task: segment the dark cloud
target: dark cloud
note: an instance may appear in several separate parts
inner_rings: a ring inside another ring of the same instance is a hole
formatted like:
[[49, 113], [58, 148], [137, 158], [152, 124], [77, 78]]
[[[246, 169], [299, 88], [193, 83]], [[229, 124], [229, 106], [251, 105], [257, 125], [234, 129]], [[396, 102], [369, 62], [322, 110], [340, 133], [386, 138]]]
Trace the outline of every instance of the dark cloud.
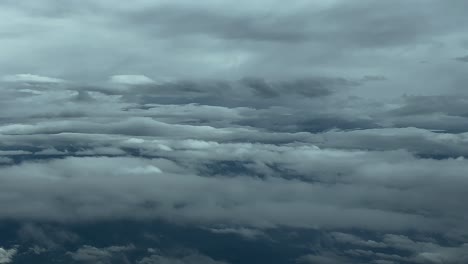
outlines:
[[[127, 13], [129, 21], [125, 21], [126, 25], [138, 26], [155, 33], [161, 33], [166, 36], [183, 35], [206, 35], [216, 38], [231, 40], [264, 41], [280, 42], [325, 42], [342, 41], [348, 45], [379, 47], [405, 45], [421, 41], [428, 41], [435, 35], [443, 35], [445, 30], [456, 27], [460, 13], [456, 8], [464, 5], [459, 0], [452, 8], [434, 1], [429, 4], [422, 1], [409, 5], [404, 1], [394, 1], [390, 3], [384, 3], [369, 1], [363, 1], [358, 3], [339, 2], [335, 4], [324, 4], [324, 8], [317, 8], [312, 4], [305, 2], [300, 3], [301, 8], [287, 12], [278, 12], [272, 8], [263, 8], [255, 12], [238, 12], [239, 8], [229, 11], [227, 6], [199, 6], [195, 5], [185, 6], [165, 3]], [[439, 8], [457, 15], [453, 18], [446, 18], [442, 21], [431, 20]], [[191, 19], [191, 23], [182, 23], [187, 18]], [[420, 5], [425, 5], [425, 9], [419, 8]]]
[[[392, 76], [392, 81], [405, 80], [399, 66], [406, 63], [412, 74], [419, 75], [420, 66], [411, 65], [410, 61], [420, 61], [434, 52], [444, 57], [440, 62], [453, 56], [452, 50], [456, 49], [457, 37], [449, 38], [463, 32], [464, 14], [459, 11], [466, 7], [463, 1], [456, 1], [449, 6], [437, 1], [421, 2], [409, 5], [404, 1], [393, 1], [389, 3], [366, 1], [350, 4], [345, 1], [314, 3], [302, 1], [286, 6], [276, 1], [254, 4], [243, 2], [235, 5], [231, 3], [178, 3], [163, 1], [151, 3], [142, 0], [129, 4], [115, 5], [105, 0], [63, 4], [56, 1], [46, 1], [33, 5], [24, 5], [5, 0], [2, 14], [9, 21], [21, 21], [15, 28], [15, 39], [3, 44], [10, 65], [0, 65], [3, 72], [10, 75], [21, 74], [45, 75], [87, 83], [99, 82], [113, 75], [144, 75], [154, 80], [167, 77], [179, 79], [204, 78], [237, 79], [247, 76], [308, 78], [311, 74], [330, 73], [358, 78], [364, 75], [373, 76]], [[423, 83], [419, 82], [417, 87], [412, 86], [391, 89], [399, 93], [408, 89], [416, 93]], [[374, 84], [374, 89], [386, 94], [391, 93], [386, 84]], [[15, 43], [35, 42], [34, 50]], [[410, 45], [421, 47], [410, 54], [406, 51]], [[3, 30], [9, 33], [14, 25], [6, 24]], [[449, 15], [435, 19], [442, 12]], [[403, 58], [394, 54], [407, 54]], [[439, 89], [431, 85], [430, 90]]]
[[468, 119], [465, 69], [453, 61], [465, 62], [466, 1], [455, 0], [448, 3], [432, 0], [379, 2], [375, 1], [298, 1], [286, 4], [277, 0], [247, 1], [124, 1], [96, 0], [71, 1], [45, 0], [30, 5], [8, 0], [0, 3], [0, 49], [0, 263], [166, 263], [170, 264], [201, 263], [373, 263], [378, 264], [465, 263], [468, 228], [464, 202], [467, 198]]
[[184, 256], [163, 256], [155, 254], [144, 258], [138, 261], [137, 264], [225, 264], [226, 262], [221, 261], [217, 261], [207, 256], [201, 255], [196, 253], [192, 253]]
[[462, 62], [468, 62], [468, 55], [464, 56], [463, 56], [455, 58], [455, 60]]
[[125, 255], [124, 252], [133, 250], [136, 248], [132, 245], [122, 246], [111, 246], [104, 248], [97, 248], [89, 245], [85, 245], [73, 252], [68, 252], [69, 257], [78, 263], [97, 263], [101, 264], [110, 263], [130, 263], [130, 262]]
[[277, 90], [276, 92], [274, 88], [264, 80], [263, 79], [251, 78], [244, 78], [241, 82], [251, 89], [253, 89], [254, 93], [259, 96], [268, 98], [273, 97], [277, 97], [278, 95]]
[[244, 125], [260, 127], [275, 131], [288, 132], [310, 132], [314, 133], [327, 131], [335, 129], [345, 130], [354, 129], [362, 129], [377, 128], [380, 126], [373, 120], [356, 117], [350, 118], [341, 117], [333, 114], [327, 114], [323, 113], [312, 116], [299, 116], [298, 112], [293, 114], [283, 115], [279, 114], [278, 117], [283, 117], [276, 120], [272, 120], [273, 116], [260, 115], [259, 117], [246, 118], [238, 123]]
[[[273, 16], [267, 12], [263, 12], [251, 15], [243, 14], [228, 13], [227, 10], [215, 10], [207, 8], [191, 8], [175, 5], [162, 5], [128, 14], [131, 25], [139, 25], [152, 32], [156, 32], [161, 33], [165, 36], [206, 34], [218, 38], [233, 40], [264, 41], [281, 42], [295, 42], [308, 40], [311, 36], [300, 27], [304, 25], [304, 20], [293, 16]], [[190, 18], [191, 23], [183, 23], [186, 18]]]
[[384, 81], [388, 79], [384, 76], [376, 75], [367, 75], [362, 78], [362, 81]]
[[79, 90], [76, 95], [73, 99], [77, 101], [93, 101], [94, 99], [91, 94], [87, 91]]
[[311, 98], [331, 95], [337, 87], [343, 87], [357, 85], [357, 82], [354, 82], [338, 78], [318, 78], [302, 79], [293, 81], [273, 82], [269, 82], [263, 79], [251, 77], [248, 77], [241, 80], [241, 83], [252, 89], [255, 95], [266, 98], [277, 97], [281, 95], [289, 95], [298, 94], [298, 95]]
[[468, 113], [465, 108], [467, 101], [466, 96], [451, 96], [441, 95], [439, 96], [405, 96], [403, 99], [402, 105], [388, 112], [391, 117], [388, 119], [393, 121], [395, 126], [402, 127], [407, 127], [411, 126], [420, 128], [457, 133], [462, 133], [468, 131], [468, 127], [464, 126]]
[[465, 107], [468, 102], [468, 98], [463, 96], [448, 96], [443, 95], [439, 96], [409, 96], [403, 97], [404, 101], [402, 106], [392, 111], [392, 112], [402, 116], [417, 115], [428, 115], [438, 113], [446, 114], [452, 116], [463, 116], [463, 117], [468, 115], [468, 111]]
[[54, 249], [62, 247], [67, 244], [76, 242], [80, 239], [76, 234], [72, 233], [60, 228], [52, 226], [46, 225], [39, 225], [32, 223], [27, 223], [20, 228], [18, 232], [18, 236], [23, 243], [31, 243], [41, 248], [49, 249]]

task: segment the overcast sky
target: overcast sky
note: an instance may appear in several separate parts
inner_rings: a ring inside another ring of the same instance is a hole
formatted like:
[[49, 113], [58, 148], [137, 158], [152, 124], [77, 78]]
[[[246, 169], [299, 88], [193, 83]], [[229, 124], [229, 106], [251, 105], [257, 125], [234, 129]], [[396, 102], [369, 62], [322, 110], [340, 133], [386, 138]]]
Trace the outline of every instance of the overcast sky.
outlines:
[[248, 76], [281, 79], [323, 76], [359, 79], [368, 76], [385, 78], [386, 82], [374, 82], [358, 89], [354, 92], [364, 96], [388, 96], [403, 94], [436, 94], [442, 92], [464, 92], [460, 87], [468, 80], [465, 73], [468, 42], [465, 33], [468, 20], [465, 15], [467, 1], [414, 0], [376, 1], [369, 0], [349, 1], [338, 0], [298, 1], [286, 4], [282, 1], [265, 0], [253, 1], [153, 1], [145, 0], [127, 1], [89, 0], [73, 1], [44, 0], [28, 3], [6, 0], [1, 3], [0, 14], [4, 23], [0, 24], [1, 51], [0, 71], [4, 74], [28, 73], [86, 83], [101, 82], [116, 74], [133, 74], [144, 75], [155, 80], [203, 78], [227, 79], [231, 80]]
[[59, 263], [204, 264], [295, 263], [340, 264], [357, 263], [389, 264], [440, 263], [456, 264], [468, 262], [468, 192], [468, 92], [468, 37], [466, 33], [468, 2], [461, 0], [394, 0], [390, 1], [348, 0], [285, 1], [267, 0], [248, 1], [82, 0], [42, 0], [25, 2], [5, 0], [0, 1], [0, 238], [0, 263]]

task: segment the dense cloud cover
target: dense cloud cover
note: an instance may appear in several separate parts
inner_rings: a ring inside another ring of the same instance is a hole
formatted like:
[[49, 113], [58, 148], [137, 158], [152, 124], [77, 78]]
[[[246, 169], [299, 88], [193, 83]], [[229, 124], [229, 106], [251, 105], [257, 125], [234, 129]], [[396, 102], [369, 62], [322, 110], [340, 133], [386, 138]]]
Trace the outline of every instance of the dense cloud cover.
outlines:
[[468, 83], [468, 40], [464, 31], [468, 20], [463, 11], [468, 8], [466, 1], [349, 1], [341, 0], [284, 2], [280, 1], [119, 1], [97, 0], [66, 1], [43, 0], [26, 3], [6, 0], [0, 3], [0, 115], [0, 263], [130, 263], [134, 264], [339, 263], [468, 263], [468, 175], [468, 94], [464, 89]]

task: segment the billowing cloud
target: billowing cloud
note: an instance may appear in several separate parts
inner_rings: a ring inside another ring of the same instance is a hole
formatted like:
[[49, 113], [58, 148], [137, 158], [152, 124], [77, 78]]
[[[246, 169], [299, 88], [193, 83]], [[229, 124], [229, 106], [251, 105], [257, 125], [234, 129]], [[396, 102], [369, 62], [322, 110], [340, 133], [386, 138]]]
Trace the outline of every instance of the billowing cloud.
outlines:
[[51, 259], [67, 263], [233, 263], [405, 263], [465, 263], [468, 232], [466, 205], [468, 181], [468, 129], [466, 57], [466, 1], [454, 0], [448, 4], [438, 0], [392, 1], [295, 1], [293, 5], [274, 0], [248, 1], [133, 1], [87, 0], [64, 3], [48, 0], [27, 4], [9, 0], [0, 2], [0, 58], [0, 263], [49, 263]]
[[14, 249], [5, 249], [1, 247], [0, 248], [0, 263], [10, 263], [13, 261], [13, 257], [16, 255], [17, 251], [17, 250], [13, 248]]
[[41, 76], [32, 74], [16, 74], [14, 75], [8, 75], [3, 77], [2, 80], [6, 82], [13, 82], [32, 83], [60, 83], [64, 82], [64, 80], [45, 76]]
[[133, 250], [135, 248], [133, 245], [121, 246], [111, 246], [103, 248], [98, 248], [88, 245], [84, 245], [78, 249], [74, 252], [67, 252], [71, 259], [79, 263], [98, 263], [102, 264], [109, 263], [121, 262], [126, 260], [125, 254], [121, 254], [124, 252]]

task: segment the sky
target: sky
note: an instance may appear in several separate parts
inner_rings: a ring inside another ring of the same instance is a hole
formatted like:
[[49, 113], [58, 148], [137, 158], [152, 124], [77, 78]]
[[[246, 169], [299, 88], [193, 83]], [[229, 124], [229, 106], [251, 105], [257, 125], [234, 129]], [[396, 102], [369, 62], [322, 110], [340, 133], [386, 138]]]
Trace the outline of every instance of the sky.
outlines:
[[461, 0], [376, 1], [372, 0], [257, 1], [119, 0], [42, 0], [26, 2], [6, 0], [0, 1], [0, 204], [0, 263], [247, 264], [251, 263], [340, 264], [455, 264], [468, 262], [468, 192], [468, 91], [468, 37], [466, 33], [468, 2]]

